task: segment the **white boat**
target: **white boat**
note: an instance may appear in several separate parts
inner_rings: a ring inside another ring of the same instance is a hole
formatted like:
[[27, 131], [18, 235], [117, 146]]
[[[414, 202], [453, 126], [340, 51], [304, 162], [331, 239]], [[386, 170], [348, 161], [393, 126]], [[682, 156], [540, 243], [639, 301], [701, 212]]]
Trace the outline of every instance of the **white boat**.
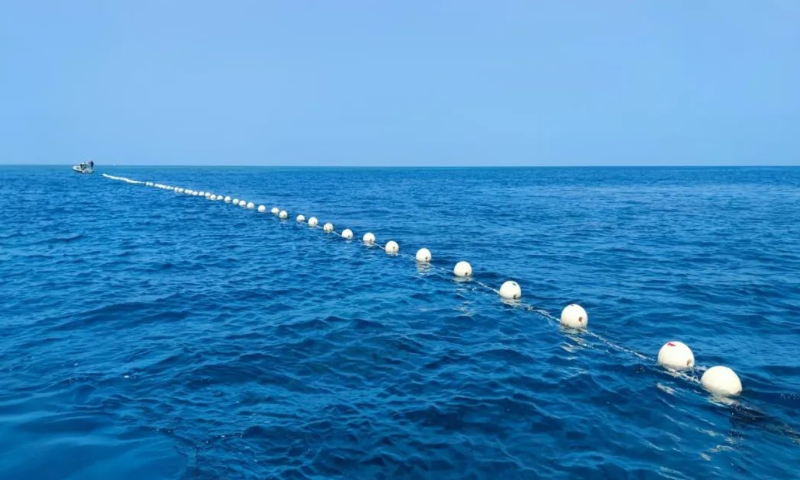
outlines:
[[72, 168], [74, 172], [84, 174], [89, 174], [93, 173], [93, 162], [84, 162], [78, 165], [74, 165]]

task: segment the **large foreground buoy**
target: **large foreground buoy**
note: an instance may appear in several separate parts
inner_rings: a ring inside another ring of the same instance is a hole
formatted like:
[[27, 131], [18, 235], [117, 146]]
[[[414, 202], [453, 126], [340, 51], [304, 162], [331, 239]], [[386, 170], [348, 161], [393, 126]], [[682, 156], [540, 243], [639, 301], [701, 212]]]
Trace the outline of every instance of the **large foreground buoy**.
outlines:
[[722, 396], [735, 396], [740, 394], [742, 390], [742, 385], [740, 380], [736, 373], [730, 368], [723, 366], [715, 366], [710, 368], [702, 375], [701, 380], [702, 385], [710, 392]]
[[429, 249], [425, 248], [420, 248], [417, 252], [415, 257], [417, 262], [424, 263], [428, 263], [432, 260], [432, 255]]
[[279, 209], [278, 207], [274, 207], [271, 209], [271, 213], [275, 215], [278, 215], [280, 210]]
[[329, 222], [325, 224], [323, 228], [324, 232], [328, 233], [333, 232], [334, 228], [334, 225], [331, 223]]
[[296, 220], [298, 223], [302, 223], [305, 222], [305, 217], [303, 214], [299, 214], [298, 216], [297, 214]]
[[561, 324], [567, 327], [579, 329], [584, 328], [588, 325], [588, 320], [589, 320], [587, 312], [579, 305], [575, 304], [571, 304], [563, 309], [561, 315]]
[[342, 231], [341, 235], [343, 238], [348, 240], [353, 238], [353, 234], [352, 230], [348, 229], [346, 229]]
[[279, 217], [281, 219], [287, 219], [288, 217], [288, 212], [284, 210], [282, 210], [281, 212], [280, 210]]
[[363, 243], [367, 244], [368, 245], [372, 245], [375, 243], [376, 239], [375, 235], [372, 232], [368, 232], [363, 235], [362, 239]]
[[232, 200], [230, 196], [226, 196], [224, 199], [225, 203], [231, 203], [231, 199]]
[[472, 274], [472, 267], [468, 262], [464, 261], [459, 261], [455, 266], [453, 271], [456, 276], [461, 277], [470, 277]]
[[507, 281], [502, 284], [499, 293], [503, 298], [508, 299], [517, 299], [521, 298], [521, 289], [517, 282], [511, 281]]
[[258, 213], [265, 213], [266, 211], [266, 207], [264, 205], [260, 205], [258, 208]]
[[318, 224], [318, 219], [315, 217], [310, 217], [308, 221], [308, 225], [311, 227], [316, 227]]
[[662, 346], [658, 353], [658, 363], [665, 368], [679, 371], [693, 368], [695, 364], [695, 359], [693, 353], [689, 347], [683, 343], [678, 341], [670, 341]]
[[386, 243], [385, 248], [385, 252], [388, 254], [394, 254], [398, 253], [399, 249], [399, 245], [394, 241], [390, 241]]

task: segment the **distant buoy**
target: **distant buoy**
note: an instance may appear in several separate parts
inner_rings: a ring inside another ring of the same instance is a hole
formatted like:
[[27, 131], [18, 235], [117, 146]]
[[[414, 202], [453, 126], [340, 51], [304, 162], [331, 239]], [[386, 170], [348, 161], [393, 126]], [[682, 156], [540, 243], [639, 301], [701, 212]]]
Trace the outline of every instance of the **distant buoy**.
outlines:
[[284, 210], [282, 210], [279, 214], [279, 218], [282, 219], [287, 219], [288, 217], [288, 212]]
[[367, 232], [369, 233], [364, 234], [362, 238], [363, 243], [367, 244], [368, 245], [372, 245], [375, 243], [376, 239], [375, 235], [373, 233]]
[[247, 203], [245, 200], [240, 200], [238, 204], [241, 207], [246, 207]]
[[425, 248], [420, 248], [416, 254], [416, 261], [422, 263], [428, 263], [432, 260], [432, 255], [429, 249]]
[[235, 205], [238, 205], [239, 201], [239, 199], [238, 198], [234, 198], [232, 202], [234, 206]]
[[303, 214], [299, 214], [298, 216], [297, 214], [296, 220], [298, 223], [302, 223], [305, 222], [305, 217]]
[[511, 281], [507, 281], [502, 284], [499, 293], [503, 298], [508, 299], [517, 299], [521, 298], [521, 289], [517, 282]]
[[209, 198], [212, 194], [208, 192], [207, 192], [204, 194], [205, 198]]
[[662, 366], [668, 369], [679, 371], [693, 368], [695, 364], [695, 358], [690, 348], [682, 342], [676, 341], [670, 341], [662, 346], [658, 353], [658, 363]]
[[399, 249], [399, 245], [394, 241], [390, 241], [386, 243], [385, 248], [385, 252], [388, 254], [394, 254], [398, 253]]
[[216, 201], [217, 200], [217, 196], [216, 195], [212, 195], [208, 198], [212, 201]]
[[735, 396], [740, 394], [742, 390], [742, 385], [740, 380], [736, 373], [730, 368], [723, 366], [715, 366], [710, 368], [702, 375], [701, 380], [702, 386], [711, 393], [723, 396]]
[[328, 222], [328, 223], [325, 224], [323, 228], [324, 232], [328, 233], [333, 232], [334, 228], [334, 226], [333, 224]]
[[342, 238], [349, 240], [353, 238], [353, 234], [352, 230], [348, 229], [344, 229], [341, 234]]
[[205, 192], [201, 191], [199, 193], [198, 191], [198, 196], [205, 196]]
[[260, 213], [265, 213], [266, 211], [266, 207], [264, 205], [260, 205], [257, 210], [259, 214]]
[[223, 200], [223, 196], [222, 195], [218, 195], [216, 200], [218, 201], [222, 201]]
[[468, 277], [472, 276], [472, 267], [468, 262], [464, 261], [459, 261], [455, 266], [453, 271], [456, 276], [461, 277]]
[[274, 207], [271, 209], [271, 213], [277, 215], [279, 214], [279, 209], [278, 207]]
[[311, 227], [316, 227], [318, 224], [318, 219], [315, 217], [310, 217], [308, 221], [308, 225]]
[[588, 320], [589, 320], [587, 312], [579, 305], [575, 304], [570, 304], [562, 310], [560, 323], [564, 326], [577, 329], [584, 328], [588, 325]]
[[225, 203], [231, 203], [231, 198], [230, 196], [226, 196], [224, 199]]
[[255, 208], [255, 206], [253, 202], [248, 202], [246, 206], [248, 208], [246, 209], [251, 209], [251, 210]]

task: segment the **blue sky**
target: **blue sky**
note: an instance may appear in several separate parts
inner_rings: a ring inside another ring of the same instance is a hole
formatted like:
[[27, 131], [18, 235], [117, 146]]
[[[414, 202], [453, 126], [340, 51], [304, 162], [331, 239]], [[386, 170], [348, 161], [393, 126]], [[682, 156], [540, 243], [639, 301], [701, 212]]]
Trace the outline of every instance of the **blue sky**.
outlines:
[[308, 1], [5, 1], [0, 2], [0, 163], [70, 163], [89, 158], [105, 164], [420, 165], [799, 165], [800, 153], [800, 0], [654, 1]]

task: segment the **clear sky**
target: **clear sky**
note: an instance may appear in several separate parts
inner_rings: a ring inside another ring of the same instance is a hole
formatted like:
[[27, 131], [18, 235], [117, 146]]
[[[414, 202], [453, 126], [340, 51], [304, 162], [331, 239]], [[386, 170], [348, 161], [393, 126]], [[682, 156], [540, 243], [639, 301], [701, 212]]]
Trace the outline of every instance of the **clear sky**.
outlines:
[[414, 1], [63, 1], [1, 0], [0, 5], [0, 163], [72, 163], [91, 158], [103, 164], [420, 165], [761, 165], [800, 164], [800, 0], [760, 0]]

